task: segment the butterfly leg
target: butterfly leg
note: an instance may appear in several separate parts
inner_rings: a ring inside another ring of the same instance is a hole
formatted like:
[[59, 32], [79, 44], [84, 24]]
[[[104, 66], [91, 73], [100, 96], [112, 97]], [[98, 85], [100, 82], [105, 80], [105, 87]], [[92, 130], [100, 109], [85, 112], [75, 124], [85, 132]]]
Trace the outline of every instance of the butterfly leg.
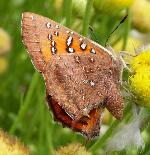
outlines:
[[119, 58], [122, 64], [124, 70], [125, 67], [129, 72], [132, 72], [128, 66], [127, 65], [127, 61], [126, 63], [124, 59], [123, 58], [123, 57], [125, 53], [122, 51], [119, 53]]

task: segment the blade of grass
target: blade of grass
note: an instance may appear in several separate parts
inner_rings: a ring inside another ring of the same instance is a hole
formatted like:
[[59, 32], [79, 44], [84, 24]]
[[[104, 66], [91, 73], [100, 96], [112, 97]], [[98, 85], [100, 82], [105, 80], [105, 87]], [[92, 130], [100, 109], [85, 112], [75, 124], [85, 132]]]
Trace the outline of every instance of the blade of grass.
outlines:
[[62, 14], [61, 12], [62, 17], [65, 17], [66, 13], [67, 5], [67, 0], [63, 0], [62, 7]]
[[84, 17], [83, 21], [83, 25], [82, 34], [85, 36], [87, 36], [88, 31], [89, 27], [89, 26], [91, 15], [92, 8], [93, 4], [93, 0], [87, 0], [86, 8]]
[[40, 97], [38, 102], [40, 103], [38, 103], [39, 109], [39, 122], [40, 124], [38, 134], [39, 132], [38, 139], [39, 137], [38, 142], [38, 151], [40, 155], [44, 154], [46, 146], [45, 145], [45, 141], [44, 140], [45, 136], [44, 132], [45, 134], [45, 119], [44, 104], [41, 102], [43, 102], [43, 98]]
[[124, 30], [123, 43], [122, 50], [125, 50], [127, 45], [128, 38], [131, 27], [131, 20], [132, 22], [131, 17], [131, 13], [129, 9], [127, 10], [128, 18], [127, 19], [125, 31]]
[[37, 127], [37, 125], [39, 122], [38, 117], [39, 119], [39, 107], [37, 106], [34, 113], [33, 114], [32, 118], [31, 119], [30, 125], [28, 129], [29, 132], [27, 132], [25, 137], [25, 141], [28, 142], [31, 140], [31, 136], [35, 133], [33, 133], [34, 131], [33, 130], [36, 125]]
[[64, 7], [63, 11], [66, 18], [66, 26], [69, 27], [71, 26], [72, 10], [72, 0], [64, 0]]
[[49, 154], [53, 155], [54, 153], [53, 145], [52, 138], [53, 127], [54, 127], [51, 119], [53, 118], [49, 116], [51, 115], [47, 112], [49, 111], [47, 109], [46, 118], [45, 128], [46, 130], [46, 138], [48, 146]]
[[10, 134], [13, 134], [17, 128], [17, 126], [22, 119], [25, 115], [25, 114], [27, 111], [29, 107], [31, 102], [29, 101], [32, 100], [32, 96], [34, 93], [35, 86], [37, 85], [39, 78], [39, 73], [37, 72], [35, 72], [32, 79], [31, 83], [29, 87], [29, 89], [25, 98], [23, 104], [22, 104], [17, 117], [13, 124], [12, 125], [9, 131]]

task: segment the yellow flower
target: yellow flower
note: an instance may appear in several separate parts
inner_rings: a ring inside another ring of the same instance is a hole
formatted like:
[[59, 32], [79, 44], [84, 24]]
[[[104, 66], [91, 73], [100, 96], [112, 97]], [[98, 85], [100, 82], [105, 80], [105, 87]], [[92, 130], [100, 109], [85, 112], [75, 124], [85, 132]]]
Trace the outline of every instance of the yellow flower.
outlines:
[[146, 0], [136, 0], [132, 8], [133, 19], [133, 23], [134, 27], [143, 32], [150, 32], [150, 11], [149, 13], [150, 7], [150, 1]]
[[62, 147], [61, 147], [56, 151], [56, 155], [93, 155], [91, 153], [86, 151], [85, 147], [78, 143], [72, 143], [74, 144], [70, 144], [66, 146]]
[[133, 4], [134, 0], [95, 0], [94, 3], [95, 8], [103, 12], [105, 12], [111, 15], [113, 15], [122, 10], [126, 8], [128, 8]]
[[150, 52], [141, 52], [139, 55], [134, 58], [133, 59], [131, 62], [131, 67], [135, 74], [130, 77], [131, 87], [137, 98], [139, 99], [138, 104], [145, 106], [150, 108]]
[[0, 131], [0, 155], [29, 155], [29, 149], [22, 144], [15, 138], [10, 136], [1, 130]]
[[63, 0], [55, 0], [54, 3], [55, 10], [58, 12], [60, 11], [63, 4]]
[[111, 116], [111, 115], [109, 111], [105, 108], [104, 113], [102, 119], [102, 124], [107, 125], [109, 125], [110, 120], [114, 118], [112, 117]]
[[141, 66], [150, 66], [150, 52], [146, 52], [144, 51], [139, 54], [139, 55], [132, 59], [131, 64], [130, 64], [132, 69], [136, 72]]
[[5, 53], [9, 52], [9, 51], [11, 48], [11, 40], [9, 35], [4, 29], [0, 28], [0, 55]]

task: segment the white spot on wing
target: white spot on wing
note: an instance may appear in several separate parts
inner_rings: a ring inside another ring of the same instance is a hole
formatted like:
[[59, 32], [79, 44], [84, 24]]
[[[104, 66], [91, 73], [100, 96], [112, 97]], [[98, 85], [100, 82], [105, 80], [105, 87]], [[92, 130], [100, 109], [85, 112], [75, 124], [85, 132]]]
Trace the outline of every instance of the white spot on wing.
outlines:
[[69, 47], [68, 50], [69, 53], [74, 53], [75, 52], [74, 49]]
[[29, 17], [31, 17], [31, 21], [32, 20], [34, 19], [33, 15]]
[[48, 39], [51, 40], [52, 40], [52, 35], [50, 34], [48, 34]]
[[85, 50], [87, 46], [85, 43], [81, 43], [80, 48], [81, 46], [81, 49]]
[[52, 46], [55, 46], [55, 41], [52, 41]]
[[46, 24], [47, 28], [51, 28], [51, 23], [47, 22], [49, 23]]
[[96, 86], [94, 85], [96, 84], [92, 81], [90, 81], [91, 88], [92, 87]]
[[80, 38], [79, 37], [79, 41], [82, 41], [84, 39]]
[[96, 54], [96, 51], [93, 49], [92, 49], [89, 51], [93, 54]]
[[59, 29], [59, 25], [54, 26], [57, 28], [55, 29]]
[[70, 35], [67, 40], [67, 46], [70, 46], [72, 42], [73, 39]]

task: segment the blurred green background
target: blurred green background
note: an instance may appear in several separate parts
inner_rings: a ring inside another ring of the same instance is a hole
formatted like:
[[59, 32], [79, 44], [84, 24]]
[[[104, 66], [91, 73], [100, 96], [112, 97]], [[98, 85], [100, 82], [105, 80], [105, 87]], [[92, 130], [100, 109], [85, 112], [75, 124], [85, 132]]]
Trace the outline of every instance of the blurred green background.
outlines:
[[[105, 42], [109, 35], [128, 12], [128, 18], [115, 32], [109, 39], [109, 43], [116, 51], [125, 50], [131, 53], [134, 53], [134, 49], [137, 49], [141, 46], [149, 43], [150, 39], [150, 2], [145, 0], [127, 0], [123, 1], [117, 0], [97, 0], [93, 1], [81, 0], [22, 0], [1, 0], [0, 3], [0, 128], [18, 137], [26, 145], [31, 149], [32, 154], [41, 155], [52, 155], [56, 149], [67, 144], [75, 142], [79, 142], [84, 145], [86, 142], [84, 138], [80, 135], [75, 133], [68, 129], [64, 128], [59, 124], [53, 121], [53, 116], [46, 106], [45, 95], [45, 89], [44, 82], [40, 74], [36, 72], [33, 66], [25, 48], [22, 42], [21, 31], [21, 17], [23, 12], [28, 11], [36, 13], [50, 18], [72, 29], [77, 32], [94, 40], [104, 46]], [[143, 134], [146, 141], [146, 145], [144, 151], [133, 149], [120, 151], [113, 154], [150, 154], [149, 148], [150, 144], [150, 138], [149, 126], [148, 124]], [[114, 122], [118, 125], [118, 122], [113, 120], [111, 115], [107, 111], [102, 122], [106, 125], [104, 128], [109, 129]], [[111, 134], [112, 130], [108, 136], [103, 137], [103, 144], [101, 141], [99, 148], [94, 150], [93, 153], [98, 155], [104, 154], [106, 141]], [[89, 25], [91, 25], [95, 32], [97, 39], [94, 36], [88, 29]], [[96, 140], [93, 140], [86, 145], [87, 150]], [[106, 132], [102, 132], [103, 135]]]

